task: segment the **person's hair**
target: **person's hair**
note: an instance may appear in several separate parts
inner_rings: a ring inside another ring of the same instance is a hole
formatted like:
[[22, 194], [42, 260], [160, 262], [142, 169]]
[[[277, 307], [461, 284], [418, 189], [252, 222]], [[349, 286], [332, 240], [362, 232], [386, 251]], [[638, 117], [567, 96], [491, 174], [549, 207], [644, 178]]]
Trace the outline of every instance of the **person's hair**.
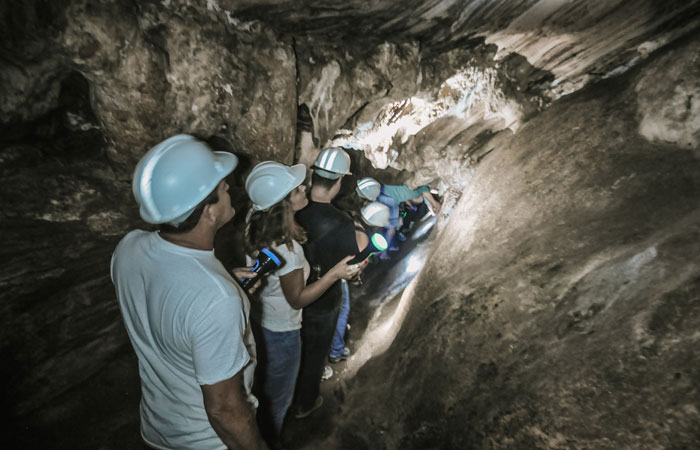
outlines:
[[323, 177], [314, 171], [312, 175], [312, 188], [317, 186], [322, 188], [326, 190], [330, 190], [340, 178], [341, 180], [342, 176], [336, 179], [331, 179]]
[[290, 199], [291, 192], [286, 198], [271, 207], [266, 211], [257, 211], [252, 214], [246, 226], [245, 237], [245, 249], [247, 254], [252, 256], [258, 251], [264, 247], [268, 247], [285, 244], [290, 251], [293, 251], [293, 239], [302, 244], [306, 242], [306, 235], [302, 227], [295, 222], [294, 213]]
[[196, 227], [202, 215], [204, 209], [207, 205], [216, 203], [219, 201], [218, 190], [218, 182], [216, 188], [203, 200], [197, 205], [192, 213], [188, 217], [188, 218], [177, 226], [166, 223], [158, 225], [161, 232], [172, 234], [179, 234], [188, 232]]

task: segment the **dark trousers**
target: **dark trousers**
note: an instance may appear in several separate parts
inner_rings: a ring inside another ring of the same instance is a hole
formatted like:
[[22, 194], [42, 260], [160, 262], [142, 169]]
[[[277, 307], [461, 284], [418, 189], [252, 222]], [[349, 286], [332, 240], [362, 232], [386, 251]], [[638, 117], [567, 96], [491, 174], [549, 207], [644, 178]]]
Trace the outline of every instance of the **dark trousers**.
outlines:
[[319, 393], [321, 378], [327, 357], [329, 353], [339, 313], [339, 306], [328, 312], [317, 312], [309, 313], [304, 309], [301, 333], [302, 339], [302, 357], [300, 371], [297, 383], [296, 394], [296, 402], [298, 409], [305, 411], [312, 408]]

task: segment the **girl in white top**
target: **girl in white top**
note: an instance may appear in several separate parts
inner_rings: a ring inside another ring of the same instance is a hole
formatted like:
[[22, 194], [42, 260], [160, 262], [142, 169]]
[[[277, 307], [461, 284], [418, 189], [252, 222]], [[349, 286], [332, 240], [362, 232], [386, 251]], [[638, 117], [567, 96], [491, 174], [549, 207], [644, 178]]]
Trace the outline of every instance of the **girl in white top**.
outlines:
[[348, 256], [317, 281], [307, 286], [306, 281], [310, 273], [309, 265], [304, 256], [301, 244], [306, 241], [304, 230], [294, 221], [294, 213], [307, 206], [306, 188], [303, 184], [307, 168], [301, 164], [289, 167], [279, 163], [268, 161], [257, 165], [246, 180], [246, 190], [253, 203], [246, 225], [246, 254], [256, 257], [259, 250], [266, 247], [274, 250], [285, 262], [283, 266], [270, 274], [258, 298], [251, 301], [251, 318], [259, 357], [255, 388], [260, 401], [261, 432], [274, 440], [278, 440], [285, 415], [291, 403], [299, 367], [301, 352], [301, 341], [300, 332], [303, 308], [313, 302], [339, 279], [350, 279], [359, 271], [358, 266], [346, 264], [353, 256]]

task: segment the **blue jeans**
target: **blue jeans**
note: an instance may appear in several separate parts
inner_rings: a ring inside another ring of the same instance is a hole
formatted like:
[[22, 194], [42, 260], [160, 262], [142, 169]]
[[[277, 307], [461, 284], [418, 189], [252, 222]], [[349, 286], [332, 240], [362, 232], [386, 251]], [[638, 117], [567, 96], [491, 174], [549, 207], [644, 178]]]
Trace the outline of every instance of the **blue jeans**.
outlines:
[[280, 433], [286, 413], [291, 404], [301, 360], [301, 341], [300, 330], [295, 330], [283, 332], [274, 332], [253, 323], [253, 330], [256, 342], [258, 361], [255, 390], [260, 402], [259, 412], [262, 428], [271, 428], [278, 437]]
[[331, 345], [331, 348], [329, 356], [336, 357], [343, 355], [345, 346], [344, 336], [350, 310], [350, 299], [349, 286], [347, 280], [341, 280], [342, 303], [341, 304], [339, 315], [335, 331]]

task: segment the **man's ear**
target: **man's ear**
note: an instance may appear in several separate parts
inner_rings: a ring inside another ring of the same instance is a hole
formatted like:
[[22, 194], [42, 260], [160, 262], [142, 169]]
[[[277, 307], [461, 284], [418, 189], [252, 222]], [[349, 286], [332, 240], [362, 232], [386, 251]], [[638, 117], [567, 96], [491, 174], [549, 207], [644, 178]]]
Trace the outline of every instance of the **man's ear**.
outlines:
[[205, 205], [200, 219], [212, 224], [216, 222], [217, 216], [216, 209], [212, 207], [215, 205], [210, 203], [210, 204]]

